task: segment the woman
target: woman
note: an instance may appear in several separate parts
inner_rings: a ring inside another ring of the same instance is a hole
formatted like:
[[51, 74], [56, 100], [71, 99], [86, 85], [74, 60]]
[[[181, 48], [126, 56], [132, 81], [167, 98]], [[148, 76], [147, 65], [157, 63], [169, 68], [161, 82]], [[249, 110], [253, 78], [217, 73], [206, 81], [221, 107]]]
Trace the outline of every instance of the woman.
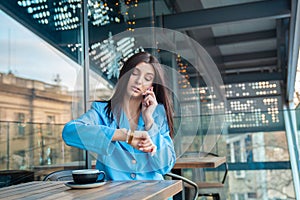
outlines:
[[110, 100], [105, 102], [93, 102], [91, 109], [76, 120], [71, 121], [66, 124], [62, 133], [64, 141], [68, 145], [76, 147], [97, 153], [97, 159], [96, 168], [105, 171], [107, 180], [163, 180], [163, 175], [171, 170], [175, 163], [176, 157], [173, 144], [171, 137], [173, 133], [173, 125], [171, 103], [164, 81], [162, 68], [157, 59], [148, 53], [141, 52], [134, 55], [125, 62], [120, 72], [120, 76], [114, 94]]

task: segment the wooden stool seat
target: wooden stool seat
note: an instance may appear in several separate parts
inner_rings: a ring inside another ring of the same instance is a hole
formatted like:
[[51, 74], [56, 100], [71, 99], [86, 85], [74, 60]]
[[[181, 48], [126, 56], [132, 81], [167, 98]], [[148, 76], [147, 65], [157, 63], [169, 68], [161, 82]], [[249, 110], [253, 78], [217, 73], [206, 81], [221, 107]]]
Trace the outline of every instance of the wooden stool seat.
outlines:
[[[224, 187], [224, 184], [216, 182], [195, 182], [197, 185], [199, 189], [203, 189], [216, 188], [220, 188]], [[188, 187], [192, 188], [192, 186], [188, 185], [185, 186]]]
[[196, 182], [196, 185], [197, 183], [199, 189], [206, 188], [220, 188], [224, 187], [224, 184], [217, 182]]

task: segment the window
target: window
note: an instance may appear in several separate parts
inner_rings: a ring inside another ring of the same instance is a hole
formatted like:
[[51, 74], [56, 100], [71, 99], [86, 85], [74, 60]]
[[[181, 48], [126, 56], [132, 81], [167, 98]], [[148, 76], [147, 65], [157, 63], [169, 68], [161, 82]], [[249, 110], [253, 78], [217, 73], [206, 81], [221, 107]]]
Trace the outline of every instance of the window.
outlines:
[[230, 199], [233, 200], [246, 200], [247, 198], [246, 199], [246, 194], [242, 193], [231, 193], [230, 195]]
[[252, 137], [249, 135], [247, 135], [245, 139], [246, 154], [246, 158], [247, 162], [252, 162], [253, 160], [253, 152]]
[[257, 199], [257, 193], [253, 192], [251, 192], [247, 194], [248, 196], [248, 198]]
[[[243, 140], [239, 140], [241, 141], [237, 141], [233, 142], [234, 156], [234, 162], [241, 162], [245, 161], [244, 155], [243, 151], [242, 153], [243, 147], [244, 145]], [[235, 171], [235, 177], [238, 178], [244, 178], [245, 176], [245, 172], [243, 171]]]
[[26, 157], [26, 151], [24, 150], [18, 150], [14, 152], [12, 156], [13, 160], [12, 161], [13, 165], [17, 167], [19, 169], [26, 169], [26, 165], [27, 167], [29, 163], [27, 162]]
[[47, 135], [54, 135], [55, 129], [55, 116], [49, 115], [47, 117], [47, 126], [46, 131]]
[[18, 129], [17, 131], [17, 135], [20, 136], [24, 137], [25, 135], [25, 126], [26, 128], [25, 119], [25, 114], [23, 113], [17, 113], [17, 120], [18, 124], [17, 125]]
[[237, 196], [238, 196], [238, 200], [245, 200], [246, 198], [245, 199], [245, 194], [241, 193], [238, 193]]
[[241, 142], [239, 141], [235, 141], [237, 142], [233, 142], [234, 152], [234, 161], [237, 162], [241, 162], [242, 160], [241, 144]]
[[[237, 162], [235, 163], [242, 162], [252, 162], [253, 160], [253, 154], [252, 139], [251, 135], [248, 135], [244, 136], [237, 136], [227, 139], [227, 147], [228, 155], [231, 155], [227, 158], [232, 162]], [[238, 178], [244, 178], [245, 176], [245, 171], [241, 170], [237, 171], [235, 171], [235, 177]]]

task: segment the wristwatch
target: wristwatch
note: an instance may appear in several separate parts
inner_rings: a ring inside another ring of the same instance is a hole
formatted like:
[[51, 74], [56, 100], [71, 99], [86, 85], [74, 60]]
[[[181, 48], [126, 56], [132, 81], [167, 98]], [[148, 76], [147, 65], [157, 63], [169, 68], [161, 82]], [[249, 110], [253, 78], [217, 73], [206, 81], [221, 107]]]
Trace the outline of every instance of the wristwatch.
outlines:
[[129, 144], [131, 144], [133, 139], [134, 133], [135, 132], [131, 130], [127, 131], [130, 133], [128, 134], [127, 135], [126, 142]]

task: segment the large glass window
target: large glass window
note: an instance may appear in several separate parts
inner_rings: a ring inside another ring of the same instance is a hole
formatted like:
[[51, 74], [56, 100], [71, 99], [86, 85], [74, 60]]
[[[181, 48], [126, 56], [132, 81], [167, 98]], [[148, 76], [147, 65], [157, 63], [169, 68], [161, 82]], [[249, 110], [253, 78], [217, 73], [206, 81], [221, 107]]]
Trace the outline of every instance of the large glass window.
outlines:
[[[79, 150], [66, 146], [62, 140], [61, 133], [63, 125], [77, 114], [72, 112], [73, 105], [81, 103], [74, 98], [74, 91], [77, 90], [76, 85], [76, 80], [80, 78], [81, 63], [67, 56], [46, 41], [0, 10], [0, 42], [2, 47], [0, 51], [1, 58], [0, 65], [0, 94], [1, 98], [0, 107], [1, 112], [0, 119], [1, 134], [0, 157], [1, 161], [0, 170], [34, 170], [40, 178], [50, 171], [41, 171], [44, 165], [58, 166], [62, 164], [71, 163], [76, 161], [75, 165], [83, 165], [77, 161], [82, 161], [83, 157]], [[80, 44], [82, 40], [74, 38], [76, 43]], [[38, 7], [32, 7], [32, 9], [38, 9]], [[84, 95], [81, 89], [81, 95]]]

